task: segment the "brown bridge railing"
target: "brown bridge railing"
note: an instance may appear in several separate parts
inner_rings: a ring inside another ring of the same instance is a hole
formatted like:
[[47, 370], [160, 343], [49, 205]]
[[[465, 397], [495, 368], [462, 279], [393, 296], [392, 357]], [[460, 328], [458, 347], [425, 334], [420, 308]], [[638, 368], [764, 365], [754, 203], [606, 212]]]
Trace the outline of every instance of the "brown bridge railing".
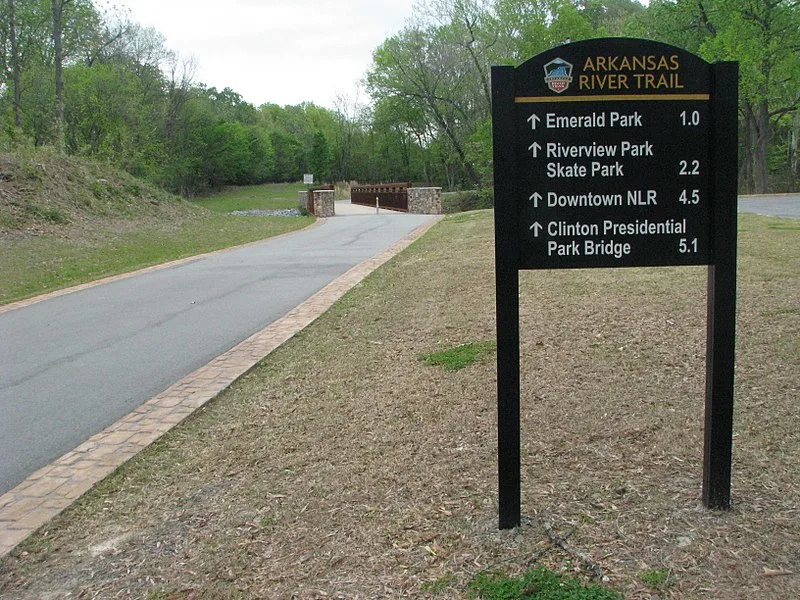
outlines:
[[351, 187], [351, 203], [366, 206], [375, 207], [377, 198], [380, 207], [401, 211], [408, 212], [408, 183], [392, 183], [388, 184], [365, 185], [355, 186]]

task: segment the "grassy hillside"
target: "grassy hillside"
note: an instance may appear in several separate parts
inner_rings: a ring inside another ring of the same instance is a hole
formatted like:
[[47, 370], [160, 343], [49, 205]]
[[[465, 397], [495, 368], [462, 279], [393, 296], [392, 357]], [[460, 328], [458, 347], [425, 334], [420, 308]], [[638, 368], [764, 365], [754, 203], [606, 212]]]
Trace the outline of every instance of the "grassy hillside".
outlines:
[[[312, 222], [310, 218], [262, 217], [237, 217], [213, 211], [165, 192], [126, 173], [95, 162], [61, 156], [46, 150], [29, 150], [13, 154], [0, 154], [0, 304], [150, 265], [261, 239], [303, 227]], [[285, 192], [288, 201], [291, 197], [290, 190]], [[236, 201], [227, 204], [234, 208]]]
[[60, 236], [67, 234], [74, 235], [83, 228], [107, 224], [112, 221], [141, 221], [145, 219], [176, 218], [196, 216], [199, 212], [193, 205], [123, 172], [98, 163], [60, 155], [48, 150], [30, 150], [17, 153], [0, 155], [0, 237], [17, 239], [52, 234]]

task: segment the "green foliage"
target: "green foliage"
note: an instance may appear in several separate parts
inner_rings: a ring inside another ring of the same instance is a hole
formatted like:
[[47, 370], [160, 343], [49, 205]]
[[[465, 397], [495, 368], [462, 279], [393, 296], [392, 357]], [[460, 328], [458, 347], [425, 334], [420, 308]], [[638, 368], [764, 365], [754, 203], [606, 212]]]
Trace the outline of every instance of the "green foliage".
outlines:
[[315, 181], [321, 183], [329, 180], [331, 169], [331, 156], [327, 140], [321, 131], [317, 131], [313, 136], [311, 149], [308, 160], [310, 172], [315, 175]]
[[[435, 169], [432, 159], [432, 154], [421, 147], [420, 140], [424, 138], [427, 127], [424, 114], [417, 103], [410, 103], [396, 97], [379, 98], [375, 105], [370, 126], [369, 138], [363, 141], [371, 143], [371, 151], [367, 157], [372, 167], [365, 171], [366, 175], [356, 175], [370, 180], [383, 181], [429, 181], [429, 176]], [[362, 172], [365, 167], [360, 165]]]
[[469, 138], [466, 147], [467, 156], [472, 162], [479, 177], [481, 186], [484, 187], [492, 185], [493, 173], [492, 123], [490, 118], [480, 124], [476, 130]]
[[421, 358], [429, 365], [434, 366], [441, 366], [450, 371], [456, 371], [464, 368], [488, 354], [496, 351], [496, 342], [492, 341], [483, 341], [485, 342], [467, 343], [445, 350], [433, 353], [423, 355]]
[[[461, 4], [443, 18], [452, 19], [451, 26], [430, 25], [423, 28], [407, 28], [381, 45], [374, 54], [374, 65], [367, 78], [370, 91], [378, 99], [394, 98], [410, 105], [415, 113], [423, 115], [427, 136], [436, 138], [427, 148], [437, 151], [446, 178], [451, 185], [478, 185], [480, 177], [466, 152], [467, 141], [479, 123], [487, 119], [490, 108], [490, 99], [485, 78], [488, 72], [488, 55], [484, 46], [465, 44], [456, 25], [469, 16], [460, 14]], [[478, 30], [470, 25], [471, 35], [478, 35]]]
[[456, 192], [446, 192], [442, 194], [443, 212], [446, 214], [493, 208], [493, 188], [482, 188], [477, 190], [462, 191]]
[[27, 204], [24, 209], [27, 211], [35, 218], [57, 224], [63, 224], [69, 222], [69, 219], [59, 207], [53, 206], [42, 206], [34, 204]]
[[453, 575], [446, 575], [438, 579], [431, 581], [424, 582], [421, 587], [421, 592], [433, 595], [434, 596], [443, 592], [449, 587], [454, 586], [456, 579]]
[[[492, 181], [492, 151], [490, 70], [492, 65], [516, 65], [536, 54], [565, 42], [611, 35], [626, 35], [663, 41], [690, 50], [711, 61], [734, 60], [740, 62], [741, 180], [745, 190], [796, 189], [799, 179], [797, 153], [800, 65], [796, 50], [800, 42], [800, 5], [788, 0], [707, 0], [703, 2], [652, 0], [646, 8], [636, 0], [496, 0], [420, 1], [415, 19], [376, 48], [366, 77], [371, 106], [341, 96], [334, 111], [308, 103], [283, 107], [268, 103], [255, 108], [230, 88], [219, 90], [192, 83], [188, 75], [162, 65], [176, 65], [160, 33], [136, 24], [119, 24], [106, 19], [90, 0], [72, 0], [64, 4], [65, 145], [68, 153], [99, 158], [182, 195], [193, 196], [231, 185], [300, 181], [303, 173], [314, 172], [317, 181], [407, 182], [441, 186], [446, 190], [489, 188]], [[15, 125], [13, 63], [8, 36], [11, 26], [7, 3], [0, 3], [0, 64], [4, 84], [0, 89], [0, 148], [13, 148], [28, 141], [36, 146], [56, 144], [51, 3], [45, 0], [16, 2], [15, 29], [19, 43], [21, 126]]]
[[662, 0], [652, 3], [636, 20], [629, 23], [627, 33], [670, 43], [687, 49], [698, 54], [707, 61], [735, 61], [739, 63], [740, 163], [740, 175], [743, 191], [767, 192], [782, 180], [781, 189], [797, 189], [797, 156], [791, 152], [784, 152], [781, 160], [775, 162], [775, 148], [782, 140], [796, 138], [800, 132], [786, 116], [798, 114], [800, 93], [800, 65], [796, 50], [800, 45], [800, 4], [784, 0], [754, 0], [748, 3], [737, 0], [709, 0], [702, 2], [669, 2]]
[[468, 207], [477, 203], [477, 190], [467, 190], [469, 191], [446, 192], [442, 193], [442, 207], [445, 214], [457, 213], [472, 210]]
[[564, 575], [560, 575], [542, 567], [527, 572], [522, 577], [510, 577], [498, 572], [489, 573], [485, 572], [478, 574], [469, 585], [468, 590], [471, 598], [479, 598], [485, 600], [624, 600], [620, 593], [598, 585], [584, 585], [579, 581]]
[[[23, 100], [23, 121], [22, 125], [25, 135], [29, 136], [37, 146], [43, 145], [52, 141], [54, 134], [52, 115], [55, 95], [55, 88], [49, 68], [43, 65], [34, 65], [22, 72], [22, 86], [26, 91]], [[4, 104], [9, 104], [7, 100]]]
[[582, 13], [593, 29], [600, 33], [614, 36], [624, 34], [627, 23], [639, 18], [646, 8], [636, 0], [584, 0], [578, 4], [582, 8]]
[[65, 113], [67, 148], [71, 154], [85, 154], [114, 163], [123, 162], [130, 154], [138, 151], [133, 142], [134, 132], [141, 127], [140, 119], [146, 117], [140, 113], [143, 109], [138, 102], [140, 81], [135, 74], [117, 65], [109, 64], [97, 64], [91, 68], [78, 63], [65, 69]]

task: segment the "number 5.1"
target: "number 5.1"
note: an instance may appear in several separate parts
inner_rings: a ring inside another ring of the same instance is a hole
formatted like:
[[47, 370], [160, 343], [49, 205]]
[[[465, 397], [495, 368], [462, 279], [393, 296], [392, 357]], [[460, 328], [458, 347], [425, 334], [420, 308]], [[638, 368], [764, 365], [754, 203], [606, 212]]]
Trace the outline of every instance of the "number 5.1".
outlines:
[[698, 241], [696, 237], [688, 241], [686, 238], [681, 238], [679, 241], [679, 249], [680, 253], [684, 254], [689, 253], [696, 253], [698, 249]]

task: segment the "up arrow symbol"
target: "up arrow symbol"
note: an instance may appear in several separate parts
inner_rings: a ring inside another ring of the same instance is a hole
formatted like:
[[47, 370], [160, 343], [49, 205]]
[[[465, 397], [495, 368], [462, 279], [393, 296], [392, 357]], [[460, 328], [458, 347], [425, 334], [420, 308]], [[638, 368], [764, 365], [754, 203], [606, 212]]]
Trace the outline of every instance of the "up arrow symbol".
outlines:
[[542, 196], [537, 192], [533, 193], [528, 199], [533, 201], [534, 208], [538, 208], [538, 201], [542, 199]]
[[534, 113], [526, 120], [531, 123], [532, 130], [536, 130], [537, 124], [539, 123], [541, 119]]
[[527, 150], [531, 150], [534, 158], [537, 158], [538, 154], [538, 151], [542, 149], [542, 146], [535, 142], [529, 146]]
[[531, 229], [534, 233], [534, 237], [538, 238], [539, 232], [542, 228], [542, 227], [538, 222], [534, 222], [529, 228], [530, 231]]

